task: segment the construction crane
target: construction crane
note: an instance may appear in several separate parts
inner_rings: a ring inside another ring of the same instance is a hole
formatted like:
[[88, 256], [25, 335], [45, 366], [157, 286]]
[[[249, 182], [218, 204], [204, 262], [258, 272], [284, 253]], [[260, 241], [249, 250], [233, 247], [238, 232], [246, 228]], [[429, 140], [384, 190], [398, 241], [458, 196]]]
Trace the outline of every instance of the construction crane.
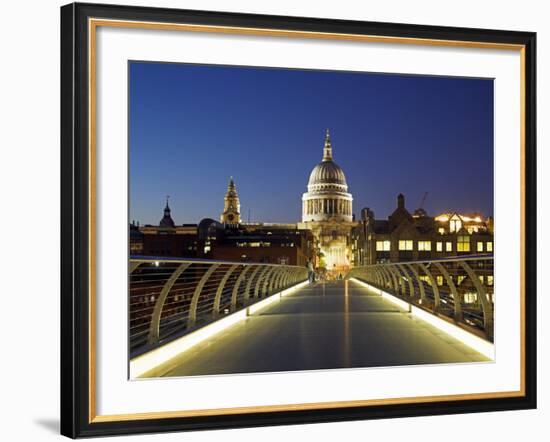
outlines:
[[420, 204], [418, 208], [414, 211], [413, 216], [415, 218], [422, 218], [428, 215], [427, 214], [427, 213], [423, 207], [426, 199], [428, 195], [428, 192], [425, 192], [420, 202]]
[[418, 209], [423, 209], [423, 207], [429, 192], [425, 192], [423, 196], [419, 205]]

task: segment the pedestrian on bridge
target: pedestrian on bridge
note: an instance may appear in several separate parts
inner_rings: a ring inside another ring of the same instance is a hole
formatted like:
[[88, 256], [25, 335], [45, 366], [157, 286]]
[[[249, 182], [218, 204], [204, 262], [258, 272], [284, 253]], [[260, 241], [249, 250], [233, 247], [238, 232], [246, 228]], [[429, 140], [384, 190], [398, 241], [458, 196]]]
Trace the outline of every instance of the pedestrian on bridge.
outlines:
[[315, 276], [313, 264], [311, 260], [309, 258], [308, 261], [306, 265], [306, 267], [308, 271], [308, 279], [310, 284], [314, 282], [315, 280]]

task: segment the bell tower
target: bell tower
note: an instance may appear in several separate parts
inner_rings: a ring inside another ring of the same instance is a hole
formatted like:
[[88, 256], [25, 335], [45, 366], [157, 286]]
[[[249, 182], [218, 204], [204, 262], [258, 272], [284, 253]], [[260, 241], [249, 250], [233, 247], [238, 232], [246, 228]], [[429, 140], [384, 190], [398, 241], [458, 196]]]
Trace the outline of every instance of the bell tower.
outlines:
[[241, 220], [240, 213], [240, 204], [236, 188], [233, 178], [231, 176], [228, 186], [227, 191], [224, 198], [224, 209], [221, 215], [220, 220], [222, 224], [231, 225], [236, 225], [240, 224]]

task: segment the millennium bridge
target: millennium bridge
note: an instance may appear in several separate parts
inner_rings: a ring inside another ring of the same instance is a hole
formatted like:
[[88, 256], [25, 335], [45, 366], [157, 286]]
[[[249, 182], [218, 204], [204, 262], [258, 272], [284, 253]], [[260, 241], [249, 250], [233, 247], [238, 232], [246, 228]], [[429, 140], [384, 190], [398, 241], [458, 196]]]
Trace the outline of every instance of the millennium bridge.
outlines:
[[171, 259], [151, 257], [131, 257], [129, 269], [129, 324], [130, 374], [131, 378], [270, 372], [284, 371], [490, 361], [494, 358], [493, 335], [493, 255], [474, 255], [448, 259], [378, 264], [352, 268], [343, 279], [309, 283], [307, 268], [298, 266], [189, 259]]

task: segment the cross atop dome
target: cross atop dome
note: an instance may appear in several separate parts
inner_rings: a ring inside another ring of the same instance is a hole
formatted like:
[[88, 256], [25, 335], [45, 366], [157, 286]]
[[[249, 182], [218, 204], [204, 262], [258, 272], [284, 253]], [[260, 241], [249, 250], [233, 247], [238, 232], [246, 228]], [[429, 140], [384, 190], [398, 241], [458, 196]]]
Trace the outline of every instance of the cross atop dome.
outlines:
[[323, 161], [332, 161], [332, 149], [329, 130], [328, 128], [326, 129], [325, 142], [323, 152]]

